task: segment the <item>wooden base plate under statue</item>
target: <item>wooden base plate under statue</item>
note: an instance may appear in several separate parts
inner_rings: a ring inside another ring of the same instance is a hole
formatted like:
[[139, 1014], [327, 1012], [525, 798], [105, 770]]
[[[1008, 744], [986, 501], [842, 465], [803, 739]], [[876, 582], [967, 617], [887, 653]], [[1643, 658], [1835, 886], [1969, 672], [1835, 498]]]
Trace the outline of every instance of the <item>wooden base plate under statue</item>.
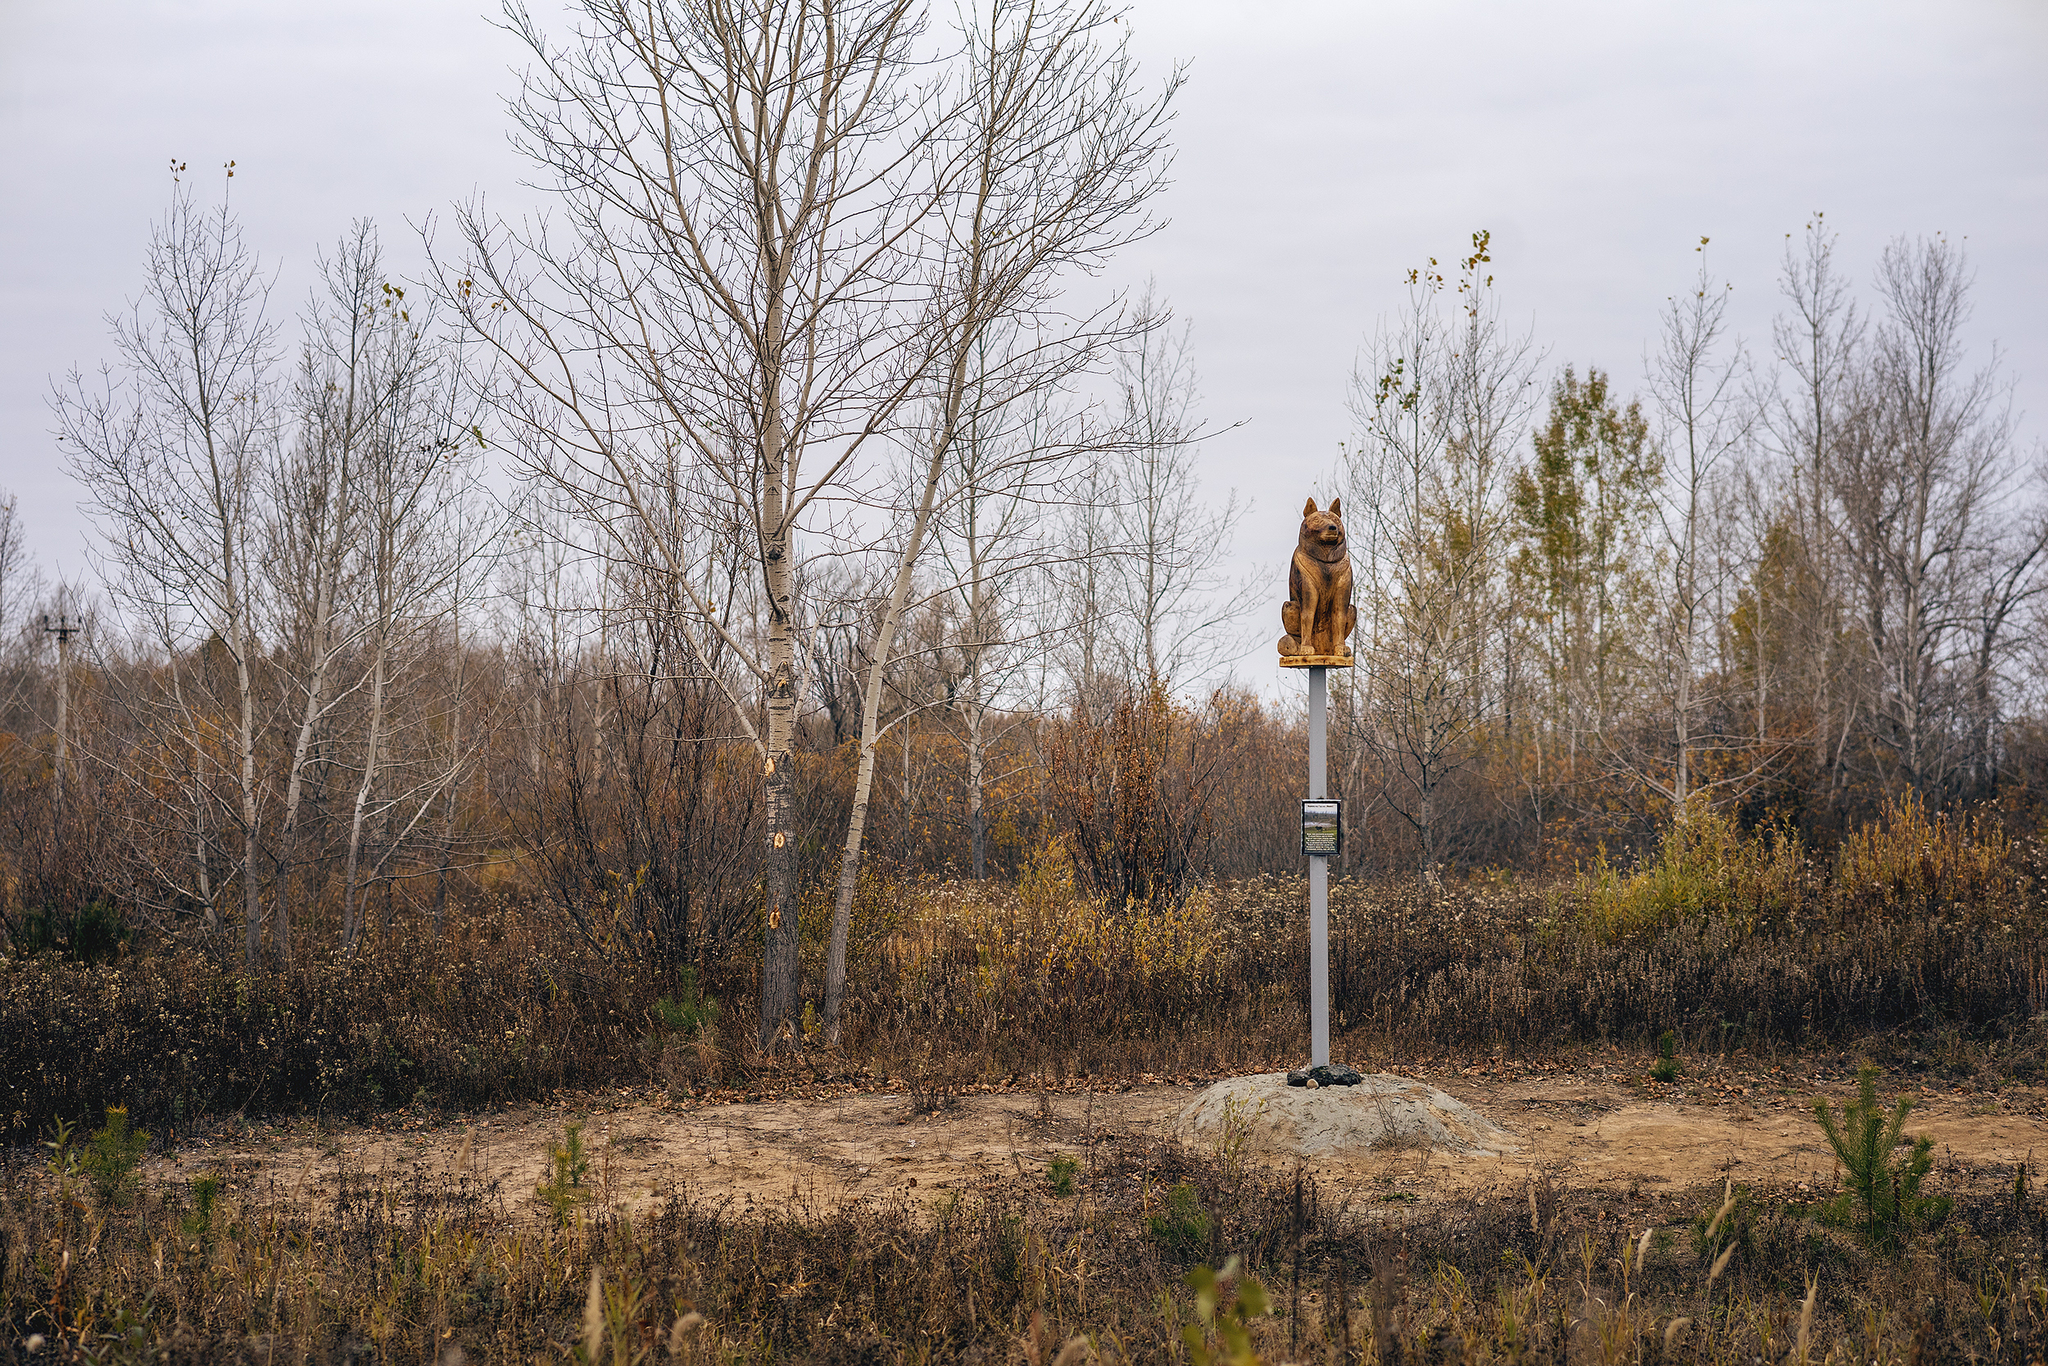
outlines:
[[1280, 656], [1279, 663], [1281, 667], [1324, 667], [1347, 668], [1354, 666], [1354, 656], [1349, 653], [1339, 655], [1304, 655]]

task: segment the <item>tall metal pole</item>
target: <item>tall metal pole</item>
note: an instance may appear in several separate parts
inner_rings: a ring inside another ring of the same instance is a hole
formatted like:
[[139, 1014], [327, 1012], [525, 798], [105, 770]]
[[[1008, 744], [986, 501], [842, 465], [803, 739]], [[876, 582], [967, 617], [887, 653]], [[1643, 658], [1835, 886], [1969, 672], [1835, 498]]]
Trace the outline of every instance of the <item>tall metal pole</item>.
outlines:
[[[1312, 1066], [1325, 1066], [1330, 1062], [1329, 1029], [1328, 921], [1327, 856], [1311, 854], [1309, 875], [1310, 901], [1310, 987]], [[1319, 799], [1326, 797], [1326, 757], [1327, 667], [1309, 667], [1309, 745], [1308, 798]]]

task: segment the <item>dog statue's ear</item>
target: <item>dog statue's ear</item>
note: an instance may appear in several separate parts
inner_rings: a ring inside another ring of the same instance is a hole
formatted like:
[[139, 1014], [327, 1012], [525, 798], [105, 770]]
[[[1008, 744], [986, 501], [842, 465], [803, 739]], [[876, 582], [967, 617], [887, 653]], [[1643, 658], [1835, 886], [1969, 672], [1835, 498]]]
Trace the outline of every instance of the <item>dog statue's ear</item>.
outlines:
[[1311, 497], [1306, 502], [1303, 513], [1304, 519], [1315, 514], [1318, 510], [1315, 500]]
[[1333, 498], [1329, 510], [1332, 516], [1338, 517], [1341, 521], [1342, 516], [1341, 509], [1341, 498]]

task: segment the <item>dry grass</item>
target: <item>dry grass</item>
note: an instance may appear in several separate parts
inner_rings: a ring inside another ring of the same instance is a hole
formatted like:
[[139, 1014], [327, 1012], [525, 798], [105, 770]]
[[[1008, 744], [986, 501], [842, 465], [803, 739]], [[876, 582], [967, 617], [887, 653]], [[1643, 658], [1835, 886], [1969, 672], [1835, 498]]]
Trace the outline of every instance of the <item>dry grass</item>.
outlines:
[[1539, 1185], [1442, 1205], [1336, 1204], [1310, 1180], [1267, 1177], [1175, 1147], [1108, 1133], [1088, 1144], [1065, 1197], [1035, 1172], [935, 1205], [737, 1208], [676, 1193], [634, 1224], [596, 1202], [565, 1224], [512, 1215], [496, 1186], [445, 1174], [345, 1178], [338, 1199], [315, 1208], [226, 1174], [225, 1189], [202, 1208], [193, 1190], [155, 1187], [124, 1208], [104, 1208], [19, 1161], [0, 1179], [0, 1361], [958, 1361], [1044, 1358], [1084, 1335], [1068, 1361], [1184, 1361], [1184, 1330], [1198, 1320], [1188, 1272], [1235, 1257], [1265, 1285], [1273, 1312], [1248, 1321], [1249, 1343], [1267, 1360], [1375, 1363], [1439, 1361], [1780, 1362], [2035, 1361], [2048, 1347], [2048, 1207], [2006, 1172], [1944, 1173], [1952, 1212], [1896, 1257], [1876, 1255], [1787, 1192], [1717, 1187], [1658, 1201]]

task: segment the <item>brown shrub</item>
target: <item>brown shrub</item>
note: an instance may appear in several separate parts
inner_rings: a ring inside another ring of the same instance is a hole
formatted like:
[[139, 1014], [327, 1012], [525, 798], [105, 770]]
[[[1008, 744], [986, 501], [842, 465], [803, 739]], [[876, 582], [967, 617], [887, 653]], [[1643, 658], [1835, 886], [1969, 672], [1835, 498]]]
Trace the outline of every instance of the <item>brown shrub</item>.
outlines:
[[[1340, 881], [1332, 891], [1333, 1018], [1350, 1051], [1539, 1050], [1576, 1039], [1648, 1046], [1668, 1028], [1688, 1052], [1939, 1036], [1949, 1057], [1989, 1040], [2022, 1077], [2048, 1061], [2048, 921], [2041, 906], [2040, 845], [1901, 811], [1894, 822], [1833, 859], [1730, 831], [1694, 830], [1652, 867], [1528, 886], [1491, 878], [1425, 891], [1411, 881]], [[763, 1072], [791, 1066], [736, 1046], [751, 1031], [752, 963], [709, 964], [704, 986], [724, 1005], [713, 1029], [664, 1030], [659, 1003], [681, 974], [599, 951], [586, 938], [503, 908], [468, 922], [458, 941], [301, 960], [282, 972], [243, 975], [188, 953], [136, 956], [95, 968], [47, 954], [0, 963], [0, 1119], [15, 1144], [123, 1103], [154, 1133], [213, 1110], [365, 1110], [414, 1102], [469, 1105], [615, 1081], [756, 1087]], [[1304, 1041], [1305, 889], [1301, 879], [1251, 878], [1122, 906], [1078, 894], [1073, 868], [1051, 847], [1029, 862], [1020, 887], [865, 878], [857, 908], [848, 1027], [836, 1053], [803, 1038], [795, 1065], [819, 1076], [878, 1068], [940, 1096], [971, 1083], [1012, 1078], [1183, 1076], [1265, 1068], [1299, 1059]], [[815, 978], [827, 916], [807, 911], [805, 964]]]

